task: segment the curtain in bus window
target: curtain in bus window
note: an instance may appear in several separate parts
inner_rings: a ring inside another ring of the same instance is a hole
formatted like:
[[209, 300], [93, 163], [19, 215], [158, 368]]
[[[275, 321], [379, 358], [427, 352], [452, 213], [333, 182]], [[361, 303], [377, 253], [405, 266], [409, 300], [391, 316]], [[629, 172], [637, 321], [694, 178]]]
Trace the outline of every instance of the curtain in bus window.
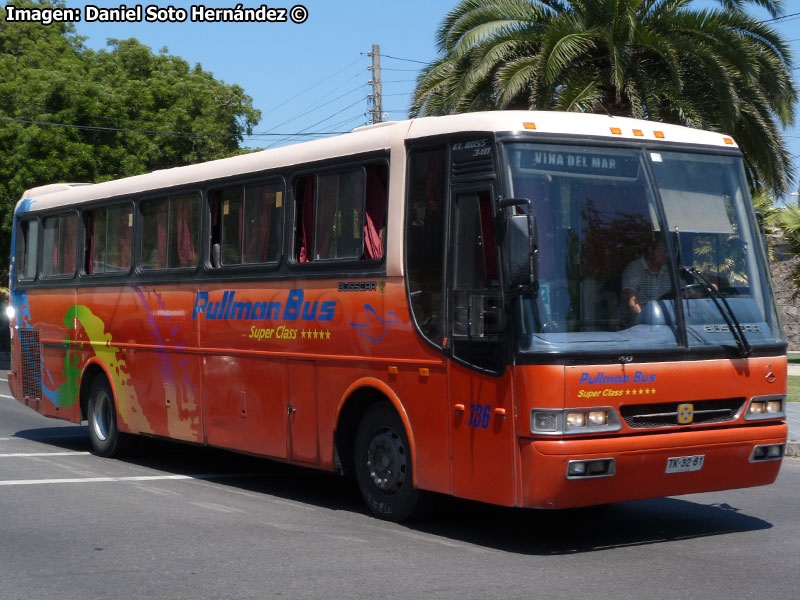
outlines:
[[335, 232], [337, 212], [337, 205], [340, 194], [340, 174], [317, 176], [318, 187], [315, 220], [314, 259], [326, 259], [336, 257], [335, 248], [331, 251], [331, 244], [336, 242], [335, 237], [342, 234], [340, 225], [339, 231]]
[[[44, 242], [44, 246], [42, 271], [44, 275], [52, 275], [58, 273], [57, 265], [60, 257], [58, 239], [58, 217], [45, 218], [43, 224]], [[52, 252], [48, 254], [47, 247], [52, 248]]]
[[301, 229], [301, 245], [299, 255], [299, 262], [304, 263], [311, 262], [311, 247], [310, 237], [313, 230], [314, 222], [314, 184], [315, 180], [314, 176], [304, 177], [305, 189], [302, 201], [300, 231]]
[[384, 247], [383, 241], [386, 217], [386, 191], [381, 176], [382, 167], [367, 167], [367, 188], [364, 233], [364, 257], [368, 259], [379, 259], [383, 257]]
[[108, 209], [106, 218], [105, 263], [105, 272], [114, 272], [127, 271], [130, 267], [132, 216], [131, 206], [117, 206]]
[[22, 278], [33, 279], [36, 274], [36, 251], [38, 243], [38, 222], [34, 220], [21, 221], [23, 244], [24, 244], [21, 255], [21, 262], [19, 266]]
[[241, 185], [223, 190], [221, 195], [222, 201], [221, 261], [223, 265], [236, 265], [242, 263], [242, 199], [243, 191]]
[[75, 269], [76, 257], [77, 215], [61, 215], [44, 219], [44, 248], [52, 247], [52, 253], [45, 252], [43, 256], [43, 274], [52, 275], [73, 274]]
[[71, 274], [75, 272], [76, 262], [77, 222], [77, 215], [69, 215], [64, 217], [64, 248], [63, 257], [64, 259], [61, 272], [65, 274]]
[[274, 191], [275, 186], [269, 185], [248, 186], [245, 193], [245, 206], [244, 215], [245, 229], [244, 233], [245, 239], [244, 258], [243, 263], [265, 263], [275, 258], [269, 255], [271, 240], [271, 224], [272, 211], [276, 208], [278, 192]]
[[87, 274], [91, 274], [95, 272], [95, 266], [98, 261], [97, 257], [98, 245], [97, 232], [95, 228], [96, 216], [96, 212], [91, 212], [87, 214], [86, 221], [87, 241], [88, 245], [87, 252], [88, 260], [85, 261], [85, 269]]
[[119, 260], [118, 265], [121, 271], [128, 271], [131, 266], [132, 242], [133, 218], [132, 208], [129, 206], [109, 210], [113, 214], [118, 211], [119, 218], [116, 222], [117, 226], [114, 230], [117, 234], [112, 237], [119, 242], [118, 252]]
[[155, 218], [158, 229], [158, 244], [155, 249], [156, 253], [150, 261], [154, 269], [167, 269], [167, 232], [169, 213], [169, 202], [166, 198], [158, 201], [155, 205]]
[[195, 266], [197, 261], [196, 238], [198, 233], [196, 203], [196, 195], [172, 198], [171, 216], [174, 216], [171, 230], [177, 233], [170, 235], [170, 246], [178, 252], [173, 252], [170, 267], [186, 268]]
[[364, 171], [359, 169], [333, 174], [318, 176], [318, 187], [316, 207], [314, 251], [315, 259], [359, 259], [363, 253], [362, 226], [364, 203]]

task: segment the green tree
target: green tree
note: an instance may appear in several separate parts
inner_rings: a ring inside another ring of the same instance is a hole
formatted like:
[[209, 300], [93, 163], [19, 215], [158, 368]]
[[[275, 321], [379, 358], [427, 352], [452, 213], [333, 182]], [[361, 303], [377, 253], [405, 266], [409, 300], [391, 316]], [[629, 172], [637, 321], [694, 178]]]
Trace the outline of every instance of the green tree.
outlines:
[[[0, 256], [8, 257], [13, 208], [25, 189], [54, 182], [96, 182], [223, 157], [241, 152], [239, 145], [260, 119], [260, 112], [252, 107], [252, 99], [238, 86], [218, 81], [198, 64], [193, 67], [183, 59], [168, 54], [166, 48], [157, 54], [135, 40], [109, 40], [107, 50], [95, 51], [88, 49], [70, 24], [6, 23], [4, 9], [0, 23], [0, 219]], [[61, 2], [15, 2], [17, 6], [40, 7], [63, 6]], [[0, 277], [7, 277], [7, 260], [0, 260]]]
[[792, 126], [797, 93], [791, 79], [792, 59], [788, 45], [774, 29], [745, 12], [746, 5], [759, 5], [775, 16], [782, 14], [783, 0], [717, 0], [720, 9], [700, 10], [692, 8], [693, 0], [462, 0], [444, 19], [436, 35], [440, 57], [420, 72], [410, 113], [412, 117], [494, 109], [523, 109], [591, 112], [648, 119], [725, 132], [734, 136], [744, 152], [751, 184], [756, 188], [764, 186], [779, 195], [785, 192], [794, 170], [781, 135], [781, 126]]

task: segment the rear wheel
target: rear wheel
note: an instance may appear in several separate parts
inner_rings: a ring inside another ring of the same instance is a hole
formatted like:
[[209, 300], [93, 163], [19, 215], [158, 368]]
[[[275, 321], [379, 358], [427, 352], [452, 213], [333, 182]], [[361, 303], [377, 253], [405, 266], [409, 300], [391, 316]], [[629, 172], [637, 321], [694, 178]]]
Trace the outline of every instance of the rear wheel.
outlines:
[[128, 448], [129, 437], [119, 432], [117, 425], [117, 417], [113, 394], [109, 385], [104, 377], [98, 376], [93, 381], [90, 388], [88, 406], [88, 414], [89, 434], [92, 447], [95, 454], [105, 457], [113, 457], [121, 455]]
[[413, 486], [413, 475], [409, 441], [403, 423], [390, 403], [380, 403], [370, 408], [363, 417], [356, 432], [354, 461], [356, 476], [362, 496], [370, 510], [378, 517], [393, 521], [400, 521], [421, 516], [427, 508], [429, 498], [425, 494]]

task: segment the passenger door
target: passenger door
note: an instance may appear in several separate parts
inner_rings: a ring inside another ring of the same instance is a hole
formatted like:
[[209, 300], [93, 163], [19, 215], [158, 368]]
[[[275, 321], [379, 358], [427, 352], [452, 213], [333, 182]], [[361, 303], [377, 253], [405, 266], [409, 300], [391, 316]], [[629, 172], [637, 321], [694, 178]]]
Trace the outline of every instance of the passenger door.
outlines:
[[449, 368], [452, 456], [453, 494], [483, 501], [505, 504], [514, 504], [514, 437], [511, 369], [505, 368], [505, 317], [494, 223], [494, 190], [490, 182], [476, 185], [453, 187], [451, 194], [449, 258], [447, 262], [449, 295], [448, 310], [449, 351], [453, 359]]

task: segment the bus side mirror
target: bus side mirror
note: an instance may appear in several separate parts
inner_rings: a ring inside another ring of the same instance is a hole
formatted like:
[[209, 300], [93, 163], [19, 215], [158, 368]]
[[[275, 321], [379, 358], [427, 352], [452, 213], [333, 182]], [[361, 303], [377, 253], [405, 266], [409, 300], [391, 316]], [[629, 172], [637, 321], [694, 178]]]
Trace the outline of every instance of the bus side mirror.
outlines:
[[515, 214], [508, 218], [506, 228], [505, 247], [506, 247], [509, 278], [509, 286], [513, 288], [530, 286], [538, 280], [538, 237], [536, 219], [532, 214]]

